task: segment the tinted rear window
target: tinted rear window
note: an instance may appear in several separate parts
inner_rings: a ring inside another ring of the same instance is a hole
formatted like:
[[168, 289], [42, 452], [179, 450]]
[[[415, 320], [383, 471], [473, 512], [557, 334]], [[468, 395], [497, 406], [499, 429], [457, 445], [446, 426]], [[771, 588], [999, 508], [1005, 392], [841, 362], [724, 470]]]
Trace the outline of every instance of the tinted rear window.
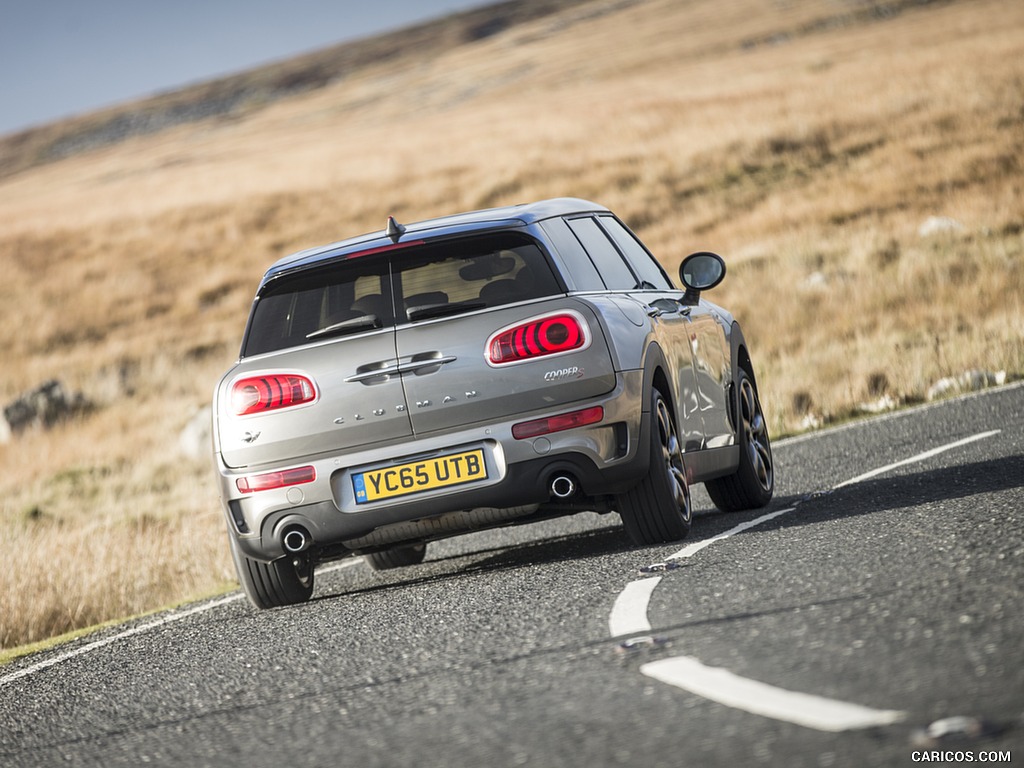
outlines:
[[243, 357], [266, 353], [346, 335], [365, 332], [408, 322], [417, 322], [562, 293], [547, 258], [535, 241], [519, 233], [497, 233], [401, 249], [385, 254], [357, 257], [279, 277], [265, 286], [254, 307], [243, 351]]
[[398, 322], [421, 320], [549, 296], [561, 292], [547, 259], [536, 243], [525, 236], [507, 233], [443, 242], [396, 253], [393, 262]]
[[298, 274], [278, 278], [267, 285], [255, 304], [242, 355], [248, 356], [275, 351], [321, 340], [329, 336], [343, 335], [380, 328], [393, 324], [387, 259], [369, 257], [303, 271]]

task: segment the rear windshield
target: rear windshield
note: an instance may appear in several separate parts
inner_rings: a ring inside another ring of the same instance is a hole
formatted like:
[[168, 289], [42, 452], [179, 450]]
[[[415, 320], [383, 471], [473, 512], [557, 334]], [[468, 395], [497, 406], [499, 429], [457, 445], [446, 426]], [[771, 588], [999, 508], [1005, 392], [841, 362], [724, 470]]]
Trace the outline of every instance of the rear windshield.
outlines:
[[362, 257], [355, 257], [280, 277], [267, 284], [255, 303], [242, 354], [250, 356], [409, 322], [418, 322], [563, 293], [541, 248], [529, 237], [516, 233], [494, 233], [487, 235], [445, 241]]

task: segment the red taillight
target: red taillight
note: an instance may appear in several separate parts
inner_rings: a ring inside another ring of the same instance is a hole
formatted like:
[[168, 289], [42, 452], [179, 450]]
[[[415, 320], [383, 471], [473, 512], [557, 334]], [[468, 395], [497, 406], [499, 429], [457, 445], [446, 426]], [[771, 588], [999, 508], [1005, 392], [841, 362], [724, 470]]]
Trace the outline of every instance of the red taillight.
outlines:
[[236, 486], [241, 493], [250, 493], [269, 490], [312, 482], [316, 480], [316, 469], [312, 466], [291, 469], [246, 477], [241, 477], [236, 480]]
[[602, 421], [604, 414], [603, 407], [595, 406], [590, 408], [542, 419], [519, 423], [513, 426], [512, 433], [515, 439], [524, 439], [592, 424]]
[[311, 380], [303, 376], [291, 374], [282, 374], [251, 377], [240, 380], [233, 385], [231, 395], [233, 412], [239, 416], [285, 408], [309, 402], [316, 398], [316, 390]]
[[582, 316], [568, 311], [533, 319], [520, 325], [497, 332], [488, 340], [486, 352], [487, 361], [493, 365], [513, 363], [538, 357], [563, 353], [586, 347], [589, 343], [589, 330]]

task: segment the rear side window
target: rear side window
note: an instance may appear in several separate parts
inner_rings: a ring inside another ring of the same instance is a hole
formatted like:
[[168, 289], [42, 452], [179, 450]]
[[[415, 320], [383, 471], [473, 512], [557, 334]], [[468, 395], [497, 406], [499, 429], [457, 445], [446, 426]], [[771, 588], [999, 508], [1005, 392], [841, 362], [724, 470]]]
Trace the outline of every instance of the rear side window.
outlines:
[[631, 232], [620, 222], [612, 216], [601, 216], [599, 220], [619, 249], [626, 257], [642, 282], [641, 287], [649, 289], [670, 290], [674, 288], [668, 277], [653, 257]]
[[568, 273], [568, 279], [572, 281], [574, 291], [604, 291], [606, 287], [592, 260], [581, 246], [579, 240], [570, 229], [566, 221], [560, 218], [555, 218], [540, 223], [543, 229], [565, 262], [565, 268]]
[[243, 357], [272, 352], [337, 337], [374, 330], [406, 322], [431, 319], [563, 293], [544, 253], [533, 239], [517, 233], [496, 233], [403, 248], [392, 253], [347, 259], [276, 278], [265, 286], [254, 306], [242, 353]]
[[631, 290], [640, 286], [638, 281], [605, 233], [592, 217], [569, 219], [568, 224], [587, 252], [598, 269], [608, 290]]
[[534, 240], [517, 233], [499, 233], [436, 243], [397, 252], [393, 258], [393, 264], [398, 322], [424, 320], [549, 296], [562, 292], [546, 257]]

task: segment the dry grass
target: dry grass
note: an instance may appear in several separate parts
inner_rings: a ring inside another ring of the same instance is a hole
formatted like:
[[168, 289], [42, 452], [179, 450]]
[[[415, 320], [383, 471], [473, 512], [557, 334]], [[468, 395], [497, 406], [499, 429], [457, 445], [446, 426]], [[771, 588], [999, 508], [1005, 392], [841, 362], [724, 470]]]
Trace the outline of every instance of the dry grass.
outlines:
[[[631, 3], [594, 1], [432, 57], [407, 56], [362, 70], [358, 77], [232, 119], [188, 125], [34, 169], [0, 181], [0, 401], [55, 376], [101, 403], [96, 413], [48, 432], [27, 433], [0, 447], [0, 522], [10, 565], [0, 588], [0, 645], [9, 646], [182, 597], [232, 578], [210, 467], [179, 456], [176, 437], [233, 358], [258, 274], [285, 252], [379, 228], [388, 212], [405, 219], [560, 195], [587, 196], [610, 206], [632, 224], [671, 270], [688, 251], [709, 248], [725, 254], [731, 275], [713, 297], [742, 320], [754, 350], [759, 382], [776, 433], [795, 430], [807, 412], [839, 419], [881, 393], [913, 402], [935, 379], [971, 368], [1024, 372], [1024, 175], [1024, 6], [1011, 0], [913, 4], [887, 15], [864, 3], [649, 0]], [[925, 239], [917, 227], [932, 214], [954, 217], [963, 230]]]

